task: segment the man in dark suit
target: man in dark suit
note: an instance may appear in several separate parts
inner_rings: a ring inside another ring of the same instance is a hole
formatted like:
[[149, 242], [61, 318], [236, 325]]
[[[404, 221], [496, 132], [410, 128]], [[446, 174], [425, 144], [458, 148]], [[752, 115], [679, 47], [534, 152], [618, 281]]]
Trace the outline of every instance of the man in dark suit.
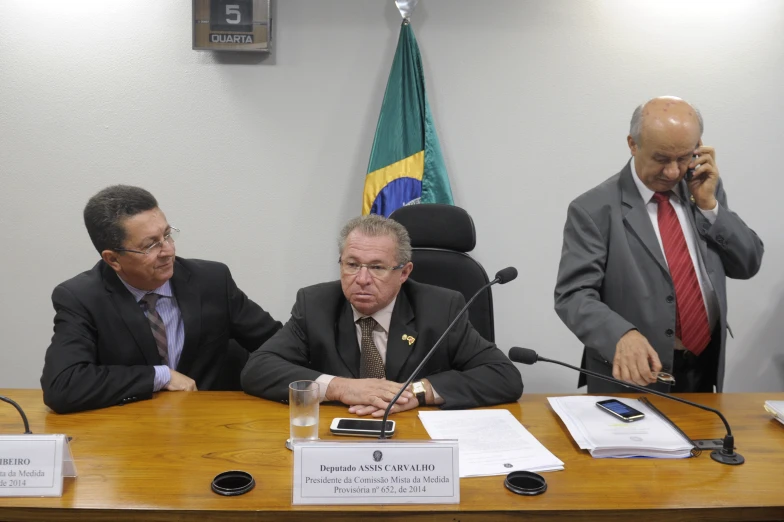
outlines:
[[[300, 289], [290, 319], [273, 338], [252, 354], [242, 374], [242, 386], [247, 393], [277, 401], [288, 401], [288, 384], [299, 379], [319, 382], [322, 400], [339, 401], [350, 406], [349, 413], [380, 417], [395, 394], [465, 304], [463, 296], [457, 292], [408, 280], [412, 269], [410, 240], [404, 227], [395, 221], [374, 214], [352, 219], [342, 230], [339, 243], [341, 280]], [[523, 390], [521, 376], [509, 359], [492, 343], [481, 338], [464, 314], [411, 386], [392, 408], [392, 412], [405, 411], [427, 403], [453, 409], [495, 404], [518, 400]]]
[[179, 231], [169, 224], [154, 197], [144, 189], [119, 185], [104, 189], [90, 199], [84, 210], [84, 221], [91, 239], [102, 259], [91, 269], [57, 286], [51, 296], [55, 310], [54, 335], [47, 351], [41, 382], [45, 403], [56, 412], [63, 413], [99, 408], [151, 398], [156, 391], [188, 391], [236, 388], [244, 352], [235, 343], [248, 351], [254, 351], [282, 326], [238, 289], [226, 265], [214, 262], [176, 258], [174, 241]]
[[[561, 259], [555, 291], [555, 310], [567, 326], [585, 344], [582, 367], [643, 386], [652, 384], [661, 391], [706, 392], [723, 390], [727, 320], [726, 278], [747, 279], [758, 273], [764, 249], [760, 238], [729, 208], [715, 159], [715, 149], [702, 144], [703, 121], [699, 111], [681, 99], [670, 97], [655, 98], [635, 110], [627, 140], [633, 158], [622, 171], [574, 200], [568, 208]], [[588, 376], [588, 392], [622, 392], [628, 389]], [[674, 375], [676, 385], [656, 384], [659, 370]]]

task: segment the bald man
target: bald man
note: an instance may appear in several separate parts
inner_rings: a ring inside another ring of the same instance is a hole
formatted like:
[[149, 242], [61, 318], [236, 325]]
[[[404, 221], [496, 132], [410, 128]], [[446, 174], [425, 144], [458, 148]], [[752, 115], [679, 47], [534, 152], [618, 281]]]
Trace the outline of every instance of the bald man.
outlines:
[[[711, 392], [723, 386], [727, 324], [726, 278], [749, 279], [759, 271], [764, 247], [757, 235], [728, 207], [713, 148], [702, 144], [703, 122], [700, 112], [680, 98], [660, 97], [649, 101], [635, 109], [627, 142], [633, 157], [619, 173], [572, 201], [568, 209], [555, 294], [555, 311], [584, 345], [582, 367], [632, 383], [670, 392]], [[629, 389], [592, 377], [587, 377], [588, 393], [622, 393]], [[665, 372], [675, 377], [675, 385], [663, 383], [656, 373]], [[587, 382], [581, 377], [579, 387]]]

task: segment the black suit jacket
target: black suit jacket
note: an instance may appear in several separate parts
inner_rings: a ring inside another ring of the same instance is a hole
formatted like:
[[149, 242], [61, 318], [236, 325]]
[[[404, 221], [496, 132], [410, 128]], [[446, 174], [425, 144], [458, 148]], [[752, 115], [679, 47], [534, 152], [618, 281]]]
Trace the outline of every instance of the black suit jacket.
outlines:
[[[316, 285], [299, 290], [291, 318], [282, 329], [251, 356], [241, 375], [242, 386], [246, 393], [277, 401], [288, 402], [288, 384], [297, 380], [314, 380], [323, 374], [349, 378], [359, 378], [360, 353], [351, 306], [344, 296], [339, 280]], [[519, 400], [523, 390], [521, 375], [507, 357], [492, 343], [481, 337], [470, 324], [465, 314], [416, 378], [427, 378], [445, 401], [444, 408], [467, 408]], [[386, 357], [386, 378], [391, 381], [404, 382], [465, 304], [463, 296], [457, 292], [408, 280], [401, 288], [392, 313]], [[413, 345], [403, 339], [403, 335], [415, 338]]]
[[[138, 304], [111, 267], [100, 261], [91, 269], [57, 286], [51, 295], [55, 310], [54, 335], [47, 351], [41, 382], [45, 404], [58, 413], [64, 413], [98, 408], [151, 398], [153, 393], [154, 365], [160, 365], [160, 360], [148, 321]], [[171, 283], [184, 324], [184, 341], [182, 353], [176, 370], [194, 379], [199, 390], [225, 389], [231, 381], [228, 342], [232, 339], [248, 351], [255, 350], [281, 328], [280, 324], [236, 287], [227, 265], [216, 262], [176, 258]]]

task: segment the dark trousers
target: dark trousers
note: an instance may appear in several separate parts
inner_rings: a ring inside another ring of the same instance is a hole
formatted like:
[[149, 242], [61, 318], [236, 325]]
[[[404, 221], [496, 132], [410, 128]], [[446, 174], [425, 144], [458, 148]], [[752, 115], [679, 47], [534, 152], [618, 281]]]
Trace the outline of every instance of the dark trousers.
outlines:
[[696, 392], [713, 393], [716, 382], [721, 337], [718, 325], [714, 330], [710, 342], [703, 352], [698, 356], [687, 350], [675, 350], [673, 364], [673, 376], [677, 383], [670, 389], [671, 393]]
[[[719, 326], [717, 325], [712, 334], [711, 340], [703, 352], [698, 357], [686, 350], [674, 350], [673, 368], [663, 368], [664, 371], [672, 374], [676, 381], [675, 386], [659, 383], [655, 383], [647, 387], [662, 392], [669, 393], [702, 392], [713, 393], [716, 382], [721, 339]], [[578, 387], [588, 384], [588, 393], [635, 393], [631, 389], [593, 377], [581, 375], [578, 382]], [[589, 348], [584, 351], [581, 367], [605, 375], [612, 376], [612, 363], [604, 359], [597, 350]]]

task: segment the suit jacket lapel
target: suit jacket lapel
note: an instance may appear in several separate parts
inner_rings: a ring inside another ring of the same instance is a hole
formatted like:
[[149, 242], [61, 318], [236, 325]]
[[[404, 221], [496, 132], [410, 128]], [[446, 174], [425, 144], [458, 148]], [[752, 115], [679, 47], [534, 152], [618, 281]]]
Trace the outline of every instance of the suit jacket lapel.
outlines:
[[343, 305], [338, 320], [335, 324], [335, 339], [337, 352], [347, 367], [354, 378], [359, 378], [360, 368], [360, 350], [357, 338], [356, 327], [353, 318], [353, 313], [350, 304], [347, 300], [343, 300]]
[[627, 164], [620, 174], [619, 183], [621, 191], [622, 204], [624, 215], [624, 220], [632, 233], [636, 236], [650, 256], [656, 261], [665, 274], [669, 277], [669, 270], [649, 216], [646, 206], [634, 181], [630, 166]]
[[[401, 382], [408, 378], [408, 375], [403, 376], [399, 375], [414, 351], [419, 347], [416, 343], [418, 334], [414, 327], [414, 312], [404, 290], [402, 289], [398, 294], [391, 318], [387, 344], [385, 371], [387, 379], [392, 381]], [[411, 343], [409, 339], [415, 340]]]
[[171, 280], [174, 293], [184, 326], [184, 340], [181, 355], [176, 370], [182, 373], [187, 373], [198, 353], [198, 342], [200, 337], [201, 315], [201, 306], [200, 295], [190, 282], [191, 273], [175, 260], [174, 273]]
[[144, 359], [148, 365], [161, 365], [161, 359], [158, 353], [155, 341], [151, 331], [150, 325], [141, 308], [132, 295], [124, 285], [117, 274], [107, 265], [102, 263], [102, 275], [106, 289], [110, 294], [112, 303], [116, 311], [125, 323], [131, 335], [134, 339]]

